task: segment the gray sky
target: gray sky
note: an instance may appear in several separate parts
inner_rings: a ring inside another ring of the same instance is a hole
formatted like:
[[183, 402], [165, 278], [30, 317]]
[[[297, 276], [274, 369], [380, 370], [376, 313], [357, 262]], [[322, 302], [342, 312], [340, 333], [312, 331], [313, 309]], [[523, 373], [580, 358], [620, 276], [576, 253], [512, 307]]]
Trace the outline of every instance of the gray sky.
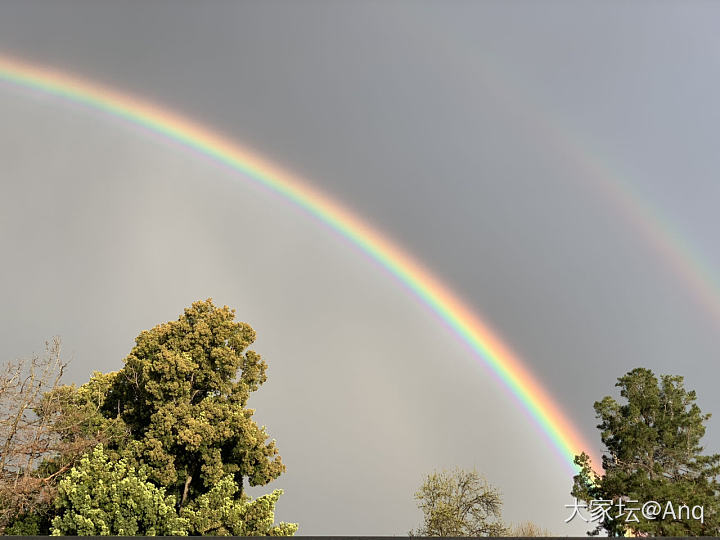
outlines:
[[[706, 412], [720, 412], [716, 388], [719, 325], [678, 272], [607, 193], [626, 184], [700, 255], [715, 283], [719, 283], [717, 144], [720, 45], [715, 28], [720, 6], [709, 2], [171, 2], [5, 1], [0, 5], [0, 52], [51, 66], [154, 100], [255, 149], [343, 202], [424, 262], [506, 338], [591, 442], [600, 445], [591, 403], [612, 392], [615, 379], [635, 366], [684, 376]], [[93, 369], [118, 370], [139, 331], [178, 316], [191, 301], [210, 297], [233, 308], [259, 332], [255, 348], [270, 363], [269, 380], [250, 402], [278, 444], [289, 472], [257, 493], [282, 486], [278, 519], [300, 522], [302, 534], [403, 534], [420, 522], [412, 497], [424, 474], [437, 467], [475, 466], [503, 491], [507, 521], [531, 519], [560, 535], [583, 533], [583, 524], [565, 525], [571, 480], [557, 454], [519, 406], [447, 329], [388, 275], [350, 245], [288, 203], [253, 186], [247, 180], [159, 138], [95, 112], [2, 85], [0, 89], [0, 251], [3, 260], [0, 320], [3, 359], [29, 355], [58, 333], [73, 361], [70, 379], [82, 383]], [[720, 449], [720, 433], [713, 419], [707, 434], [707, 451]]]

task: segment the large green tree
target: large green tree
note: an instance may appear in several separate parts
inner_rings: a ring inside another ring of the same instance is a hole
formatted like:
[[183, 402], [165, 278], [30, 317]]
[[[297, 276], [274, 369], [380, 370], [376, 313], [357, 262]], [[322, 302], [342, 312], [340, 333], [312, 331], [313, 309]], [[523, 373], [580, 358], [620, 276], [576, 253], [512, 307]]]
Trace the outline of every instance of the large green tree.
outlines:
[[415, 495], [419, 507], [423, 513], [423, 523], [419, 529], [410, 532], [411, 536], [464, 537], [469, 536], [500, 536], [507, 533], [507, 529], [501, 522], [502, 499], [499, 491], [493, 487], [475, 470], [469, 471], [457, 468], [451, 471], [434, 472], [428, 475]]
[[258, 354], [248, 348], [255, 340], [255, 333], [249, 324], [234, 321], [235, 312], [226, 306], [219, 309], [209, 300], [194, 303], [175, 321], [162, 324], [140, 334], [122, 369], [115, 376], [103, 406], [106, 415], [119, 417], [129, 429], [132, 440], [123, 451], [123, 455], [147, 467], [149, 479], [177, 495], [179, 508], [210, 490], [227, 475], [231, 475], [242, 495], [245, 478], [251, 486], [264, 485], [276, 478], [285, 470], [274, 441], [268, 441], [268, 434], [252, 420], [254, 410], [247, 407], [248, 397], [265, 382], [267, 365]]
[[[718, 480], [720, 472], [720, 454], [704, 455], [700, 442], [705, 433], [705, 424], [711, 414], [703, 414], [696, 403], [696, 392], [685, 390], [682, 377], [663, 375], [659, 380], [649, 369], [637, 368], [620, 377], [616, 385], [624, 402], [620, 403], [609, 396], [594, 404], [603, 443], [606, 449], [602, 459], [602, 474], [596, 473], [588, 455], [583, 453], [574, 459], [582, 470], [574, 478], [572, 495], [589, 505], [602, 506], [597, 501], [607, 501], [612, 511], [598, 513], [597, 527], [590, 534], [605, 532], [610, 536], [622, 536], [629, 532], [653, 536], [720, 535], [720, 499]], [[631, 513], [627, 508], [641, 506], [651, 501], [659, 502], [660, 514], [650, 519], [640, 510]], [[693, 516], [683, 509], [678, 513], [678, 507], [703, 508], [702, 520], [699, 511]], [[617, 510], [620, 500], [627, 507], [624, 511]]]
[[[298, 525], [274, 522], [274, 507], [282, 492], [278, 490], [253, 500], [242, 492], [245, 479], [252, 486], [267, 484], [285, 470], [274, 442], [252, 419], [254, 411], [246, 406], [250, 394], [266, 381], [266, 364], [257, 353], [247, 349], [256, 336], [248, 324], [235, 322], [233, 309], [216, 307], [210, 300], [195, 303], [178, 319], [141, 333], [122, 370], [107, 374], [95, 373], [88, 383], [78, 387], [59, 384], [63, 365], [56, 354], [27, 363], [11, 363], [0, 374], [0, 430], [2, 449], [0, 464], [0, 533], [39, 535], [53, 531], [57, 534], [140, 534], [293, 535]], [[33, 393], [23, 391], [30, 380]]]

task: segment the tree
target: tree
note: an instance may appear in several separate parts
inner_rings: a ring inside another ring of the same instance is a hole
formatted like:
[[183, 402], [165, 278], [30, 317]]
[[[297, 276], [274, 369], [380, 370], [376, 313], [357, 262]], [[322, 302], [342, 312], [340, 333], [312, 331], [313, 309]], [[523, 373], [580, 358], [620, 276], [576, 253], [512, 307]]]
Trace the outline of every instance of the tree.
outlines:
[[451, 471], [433, 472], [427, 476], [415, 497], [424, 516], [423, 525], [415, 531], [410, 532], [410, 536], [438, 536], [442, 537], [453, 536], [502, 536], [508, 529], [500, 522], [502, 502], [500, 492], [488, 484], [476, 470], [468, 471], [457, 468]]
[[42, 398], [44, 392], [58, 386], [66, 365], [60, 358], [60, 341], [56, 338], [46, 344], [45, 355], [5, 363], [0, 374], [0, 533], [20, 519], [42, 508], [48, 508], [54, 494], [53, 483], [34, 474], [37, 464], [43, 457], [52, 453], [56, 442], [52, 436], [51, 429], [43, 416]]
[[[705, 424], [711, 414], [703, 414], [696, 403], [696, 392], [684, 390], [683, 377], [663, 375], [659, 380], [649, 369], [637, 368], [618, 379], [617, 386], [625, 403], [621, 404], [609, 396], [594, 404], [602, 440], [606, 450], [602, 458], [603, 474], [594, 472], [589, 456], [584, 452], [574, 458], [581, 470], [575, 477], [571, 494], [588, 505], [593, 501], [611, 501], [615, 506], [620, 501], [638, 506], [654, 501], [660, 504], [661, 513], [651, 520], [640, 511], [632, 513], [639, 521], [625, 522], [632, 517], [628, 512], [619, 518], [612, 514], [604, 515], [591, 535], [605, 530], [610, 536], [622, 536], [629, 532], [653, 536], [671, 536], [718, 535], [720, 531], [720, 500], [718, 486], [720, 470], [720, 454], [702, 455], [701, 439], [705, 433]], [[689, 516], [689, 509], [703, 506], [703, 520]], [[685, 514], [676, 510], [684, 505], [688, 510]]]
[[511, 527], [507, 533], [508, 536], [513, 537], [548, 537], [553, 536], [548, 530], [530, 521], [526, 521]]
[[234, 311], [226, 306], [218, 309], [210, 299], [203, 302], [195, 302], [175, 321], [162, 324], [140, 334], [133, 349], [115, 378], [102, 408], [108, 416], [117, 415], [128, 427], [133, 440], [124, 454], [147, 466], [150, 479], [178, 495], [180, 508], [193, 498], [208, 491], [227, 474], [231, 474], [242, 492], [245, 477], [251, 486], [264, 485], [276, 478], [285, 470], [274, 441], [267, 442], [268, 434], [252, 420], [253, 410], [246, 407], [249, 396], [265, 382], [267, 365], [258, 354], [246, 348], [255, 340], [255, 333], [249, 324], [234, 322]]
[[0, 533], [19, 535], [32, 535], [49, 534], [50, 520], [59, 479], [88, 451], [98, 443], [123, 438], [124, 430], [118, 422], [104, 418], [99, 410], [98, 397], [106, 390], [108, 377], [97, 373], [90, 382], [78, 388], [60, 384], [66, 365], [60, 357], [61, 346], [59, 338], [46, 343], [45, 355], [6, 363], [0, 375]]
[[297, 531], [298, 525], [285, 523], [274, 525], [274, 508], [283, 490], [278, 490], [253, 500], [246, 495], [236, 499], [238, 488], [231, 475], [225, 477], [209, 491], [185, 506], [178, 516], [174, 495], [165, 495], [165, 490], [148, 481], [145, 466], [137, 470], [124, 458], [114, 461], [108, 458], [102, 445], [98, 445], [61, 479], [55, 501], [56, 515], [52, 520], [51, 535], [91, 535], [152, 536], [165, 535], [188, 536], [291, 536]]
[[283, 490], [275, 490], [270, 494], [264, 495], [252, 501], [245, 493], [238, 500], [235, 496], [239, 489], [232, 476], [227, 475], [207, 493], [200, 496], [182, 510], [181, 515], [188, 518], [190, 535], [216, 536], [293, 536], [299, 525], [286, 523], [274, 524], [275, 505]]
[[48, 533], [49, 515], [60, 475], [67, 471], [80, 456], [98, 440], [82, 428], [89, 414], [101, 419], [96, 406], [92, 411], [75, 397], [76, 388], [60, 385], [67, 364], [61, 359], [61, 341], [56, 337], [46, 344], [45, 354], [6, 363], [0, 371], [0, 533], [32, 535]]
[[[209, 300], [192, 304], [179, 319], [141, 333], [122, 370], [108, 374], [94, 373], [89, 382], [77, 388], [59, 384], [64, 366], [59, 359], [59, 347], [45, 358], [8, 365], [0, 381], [0, 532], [27, 535], [49, 534], [51, 521], [57, 534], [97, 534], [121, 530], [126, 534], [161, 534], [157, 519], [162, 515], [175, 533], [203, 534], [294, 535], [297, 524], [274, 524], [274, 507], [281, 493], [280, 489], [253, 501], [242, 492], [245, 479], [253, 486], [268, 484], [285, 470], [274, 442], [252, 419], [254, 411], [246, 407], [249, 395], [265, 382], [266, 364], [257, 353], [247, 349], [256, 336], [249, 324], [234, 322], [234, 310], [216, 307]], [[117, 504], [124, 509], [114, 518], [110, 515]], [[142, 508], [144, 513], [134, 520], [132, 509]]]
[[84, 457], [59, 484], [58, 495], [55, 501], [57, 514], [52, 521], [52, 532], [53, 536], [78, 535], [83, 536], [104, 535], [136, 536], [177, 535], [187, 535], [188, 520], [177, 516], [174, 496], [165, 496], [165, 490], [147, 481], [144, 469], [137, 471], [124, 459], [114, 462], [108, 460], [102, 445], [98, 445], [91, 454]]
[[42, 417], [52, 428], [53, 435], [57, 440], [57, 451], [52, 455], [45, 458], [38, 468], [43, 474], [57, 476], [64, 474], [86, 454], [99, 444], [116, 446], [127, 439], [128, 430], [120, 418], [105, 418], [101, 410], [106, 395], [118, 372], [106, 374], [94, 372], [89, 381], [79, 387], [72, 385], [57, 386], [43, 395], [41, 405]]

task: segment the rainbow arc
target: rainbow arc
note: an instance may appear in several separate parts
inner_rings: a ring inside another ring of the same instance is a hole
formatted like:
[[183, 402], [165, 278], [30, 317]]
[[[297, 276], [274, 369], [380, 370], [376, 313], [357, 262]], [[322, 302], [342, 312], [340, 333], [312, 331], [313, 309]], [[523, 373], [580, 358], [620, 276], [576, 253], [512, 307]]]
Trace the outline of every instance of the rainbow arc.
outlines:
[[[591, 448], [552, 397], [541, 385], [519, 358], [491, 327], [452, 291], [408, 253], [344, 206], [318, 190], [306, 181], [288, 172], [254, 152], [178, 114], [133, 96], [91, 82], [69, 74], [0, 55], [0, 80], [12, 85], [41, 92], [83, 105], [148, 129], [212, 158], [298, 205], [317, 219], [346, 238], [384, 267], [436, 313], [476, 354], [531, 416], [568, 466], [574, 472], [573, 456], [583, 451], [589, 452]], [[593, 463], [598, 464], [597, 458], [593, 455]]]

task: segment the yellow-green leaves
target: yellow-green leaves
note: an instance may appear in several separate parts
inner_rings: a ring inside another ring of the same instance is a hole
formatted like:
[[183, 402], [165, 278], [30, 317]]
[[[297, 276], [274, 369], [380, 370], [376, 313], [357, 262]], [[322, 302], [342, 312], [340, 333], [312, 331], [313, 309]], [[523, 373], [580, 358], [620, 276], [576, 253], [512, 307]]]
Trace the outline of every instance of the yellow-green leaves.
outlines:
[[52, 521], [52, 535], [87, 535], [154, 536], [164, 535], [267, 536], [292, 536], [297, 530], [297, 524], [274, 524], [274, 510], [282, 489], [254, 499], [238, 494], [239, 488], [230, 475], [224, 477], [208, 492], [198, 497], [182, 509], [179, 516], [175, 506], [175, 497], [165, 495], [165, 489], [157, 487], [149, 481], [143, 468], [137, 470], [124, 459], [114, 462], [105, 455], [102, 445], [98, 445], [90, 455], [86, 455], [60, 483], [56, 503], [57, 515]]
[[229, 475], [222, 479], [207, 493], [199, 497], [188, 506], [182, 510], [181, 515], [189, 520], [191, 535], [232, 536], [291, 536], [298, 530], [298, 525], [287, 523], [274, 524], [275, 505], [283, 490], [275, 490], [270, 494], [264, 495], [252, 501], [248, 496], [236, 497], [238, 487]]
[[58, 493], [55, 504], [58, 513], [52, 521], [52, 535], [119, 535], [123, 536], [146, 535], [187, 535], [188, 521], [177, 516], [174, 496], [166, 496], [164, 488], [158, 488], [146, 479], [144, 471], [137, 471], [123, 459], [112, 463], [105, 454], [102, 445], [98, 445], [90, 455], [86, 455], [59, 484]]

